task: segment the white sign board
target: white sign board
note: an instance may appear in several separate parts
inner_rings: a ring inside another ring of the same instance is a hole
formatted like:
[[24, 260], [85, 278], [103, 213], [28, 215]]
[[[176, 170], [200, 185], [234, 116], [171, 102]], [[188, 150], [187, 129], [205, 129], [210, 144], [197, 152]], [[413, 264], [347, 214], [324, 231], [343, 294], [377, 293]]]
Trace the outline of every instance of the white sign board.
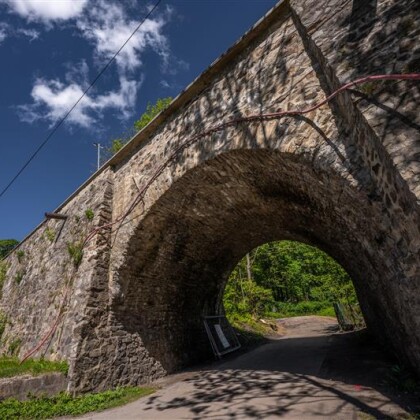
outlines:
[[217, 334], [223, 347], [226, 348], [227, 348], [230, 346], [228, 341], [225, 336], [220, 325], [221, 324], [215, 324], [214, 327]]

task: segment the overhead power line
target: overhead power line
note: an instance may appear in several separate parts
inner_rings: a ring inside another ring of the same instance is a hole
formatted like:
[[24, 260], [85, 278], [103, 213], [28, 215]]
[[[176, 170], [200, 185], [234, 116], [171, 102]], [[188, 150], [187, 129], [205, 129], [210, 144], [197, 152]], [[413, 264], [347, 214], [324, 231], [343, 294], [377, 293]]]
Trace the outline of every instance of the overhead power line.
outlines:
[[144, 23], [152, 14], [162, 1], [163, 0], [158, 0], [145, 16], [139, 23], [131, 34], [118, 50], [106, 64], [92, 81], [88, 87], [84, 90], [82, 94], [74, 104], [60, 120], [56, 123], [44, 140], [37, 148], [24, 164], [15, 175], [3, 189], [0, 194], [0, 198], [1, 198], [32, 161], [49, 141], [71, 113], [77, 106], [84, 97], [113, 62], [122, 50]]

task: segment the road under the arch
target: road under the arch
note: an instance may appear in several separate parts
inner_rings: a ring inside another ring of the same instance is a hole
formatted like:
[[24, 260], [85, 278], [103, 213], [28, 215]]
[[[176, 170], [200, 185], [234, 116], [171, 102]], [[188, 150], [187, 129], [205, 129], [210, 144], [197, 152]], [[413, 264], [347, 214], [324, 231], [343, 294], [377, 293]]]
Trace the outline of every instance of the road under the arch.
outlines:
[[282, 322], [286, 332], [285, 336], [272, 339], [267, 343], [244, 354], [232, 356], [226, 360], [166, 378], [161, 389], [153, 395], [122, 407], [83, 417], [94, 419], [137, 418], [170, 419], [193, 418], [207, 419], [214, 418], [306, 418], [362, 419], [373, 418], [397, 418], [407, 416], [407, 401], [398, 400], [383, 384], [384, 372], [393, 362], [379, 350], [363, 331], [342, 334], [337, 332], [337, 324], [333, 318], [308, 316], [291, 318]]

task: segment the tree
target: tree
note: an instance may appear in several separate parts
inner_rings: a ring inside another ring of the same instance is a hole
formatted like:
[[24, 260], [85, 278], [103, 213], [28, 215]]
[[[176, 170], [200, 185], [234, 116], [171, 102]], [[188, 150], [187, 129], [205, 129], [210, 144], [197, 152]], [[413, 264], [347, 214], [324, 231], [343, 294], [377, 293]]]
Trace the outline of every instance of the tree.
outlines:
[[14, 247], [20, 242], [14, 239], [3, 239], [5, 240], [0, 240], [0, 259], [2, 259], [6, 257], [11, 251]]
[[338, 263], [327, 254], [316, 248], [299, 242], [288, 241], [266, 243], [247, 254], [238, 264], [231, 274], [226, 286], [224, 297], [224, 304], [227, 315], [231, 317], [243, 316], [247, 313], [255, 318], [263, 316], [266, 311], [270, 312], [272, 308], [289, 308], [291, 312], [321, 311], [324, 307], [332, 309], [333, 302], [340, 302], [350, 307], [357, 306], [357, 297], [350, 277]]
[[150, 102], [147, 105], [146, 110], [134, 124], [135, 130], [139, 131], [143, 128], [157, 115], [168, 107], [172, 101], [172, 97], [168, 97], [164, 98], [159, 98], [153, 106]]
[[154, 117], [167, 108], [172, 101], [172, 97], [158, 98], [155, 104], [148, 103], [145, 112], [141, 115], [139, 119], [135, 121], [133, 126], [133, 130], [129, 130], [129, 132], [122, 136], [114, 139], [111, 142], [111, 146], [107, 150], [108, 154], [107, 158], [111, 157], [121, 150], [124, 146], [131, 138], [134, 134], [144, 128]]

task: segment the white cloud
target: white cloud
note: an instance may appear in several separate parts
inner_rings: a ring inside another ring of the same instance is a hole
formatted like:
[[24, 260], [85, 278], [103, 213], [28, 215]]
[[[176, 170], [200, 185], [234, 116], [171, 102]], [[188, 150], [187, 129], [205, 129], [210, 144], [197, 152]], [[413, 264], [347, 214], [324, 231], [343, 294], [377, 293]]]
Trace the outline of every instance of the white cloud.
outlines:
[[28, 37], [30, 42], [31, 42], [39, 38], [40, 34], [41, 33], [34, 29], [29, 29], [21, 28], [16, 30], [16, 33], [25, 37]]
[[167, 89], [171, 88], [171, 86], [168, 81], [164, 80], [162, 80], [161, 79], [160, 84], [163, 88], [169, 88]]
[[[97, 59], [101, 62], [106, 61], [113, 56], [130, 36], [139, 23], [138, 21], [129, 17], [121, 4], [117, 3], [111, 3], [103, 0], [98, 2], [93, 6], [89, 8], [89, 13], [77, 20], [76, 24], [83, 36], [91, 42], [94, 46]], [[125, 46], [116, 59], [120, 72], [133, 71], [142, 65], [141, 54], [149, 47], [151, 48], [165, 60], [169, 55], [168, 39], [163, 35], [162, 30], [166, 22], [165, 18], [161, 16], [153, 19], [146, 19], [139, 29]], [[166, 9], [166, 13], [169, 13], [170, 9]]]
[[[22, 105], [17, 107], [19, 115], [22, 121], [32, 123], [35, 121], [44, 120], [50, 122], [52, 125], [61, 119], [72, 107], [83, 94], [85, 89], [80, 84], [72, 83], [67, 85], [57, 80], [49, 80], [37, 79], [31, 93], [33, 104]], [[137, 91], [142, 81], [129, 80], [121, 78], [119, 90], [106, 93], [108, 94], [94, 96], [89, 94], [85, 95], [78, 105], [68, 116], [67, 122], [83, 127], [88, 128], [96, 121], [101, 118], [101, 113], [108, 109], [117, 109], [122, 118], [130, 116], [133, 107], [136, 101]]]
[[[65, 122], [88, 128], [101, 118], [101, 113], [105, 110], [114, 110], [119, 118], [127, 119], [133, 114], [138, 91], [143, 79], [140, 70], [143, 63], [143, 55], [148, 50], [155, 52], [162, 60], [162, 70], [172, 75], [176, 68], [185, 68], [186, 63], [173, 57], [170, 51], [169, 42], [163, 31], [166, 24], [170, 18], [172, 10], [169, 6], [158, 15], [145, 20], [139, 29], [131, 38], [116, 58], [114, 69], [117, 73], [119, 84], [118, 88], [102, 95], [89, 92], [71, 113]], [[96, 0], [70, 23], [78, 35], [85, 39], [93, 46], [96, 65], [99, 69], [114, 55], [130, 36], [138, 25], [139, 13], [132, 13], [133, 10], [138, 12], [138, 5], [130, 2], [117, 2], [110, 0]], [[85, 60], [81, 60], [78, 64], [68, 63], [64, 65], [67, 70], [63, 79], [36, 79], [31, 94], [33, 103], [17, 107], [19, 115], [23, 121], [31, 123], [38, 120], [44, 120], [54, 125], [75, 103], [89, 84], [89, 69]], [[40, 17], [41, 8], [36, 10]]]
[[8, 25], [4, 23], [0, 22], [0, 43], [1, 43], [7, 38], [8, 34]]
[[70, 19], [80, 15], [86, 5], [87, 0], [1, 0], [2, 2], [7, 4], [11, 9], [22, 17], [30, 21], [41, 21], [45, 22]]
[[79, 63], [68, 62], [63, 65], [66, 70], [64, 77], [67, 83], [71, 84], [72, 83], [77, 83], [85, 88], [88, 86], [89, 78], [89, 68], [86, 60], [82, 59]]
[[0, 22], [0, 43], [7, 38], [14, 37], [22, 37], [29, 38], [30, 43], [31, 42], [39, 37], [40, 33], [34, 29], [20, 28], [15, 28], [8, 24], [4, 22]]

